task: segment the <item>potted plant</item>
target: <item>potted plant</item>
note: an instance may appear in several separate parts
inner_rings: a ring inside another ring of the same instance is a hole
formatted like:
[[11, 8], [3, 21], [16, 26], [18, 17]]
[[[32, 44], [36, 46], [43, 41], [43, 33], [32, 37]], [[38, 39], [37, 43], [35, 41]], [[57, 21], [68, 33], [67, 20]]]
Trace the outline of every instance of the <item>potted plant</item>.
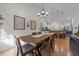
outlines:
[[76, 32], [75, 35], [78, 36], [79, 36], [79, 32]]

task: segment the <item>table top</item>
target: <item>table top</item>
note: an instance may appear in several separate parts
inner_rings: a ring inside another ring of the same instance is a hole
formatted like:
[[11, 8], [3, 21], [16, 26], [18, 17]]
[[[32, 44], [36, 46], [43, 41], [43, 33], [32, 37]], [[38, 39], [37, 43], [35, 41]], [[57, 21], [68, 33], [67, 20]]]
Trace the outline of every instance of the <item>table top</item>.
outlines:
[[41, 44], [43, 41], [48, 40], [46, 39], [50, 37], [48, 36], [55, 34], [53, 33], [47, 33], [43, 34], [31, 35], [19, 37], [21, 40], [28, 43], [36, 46]]

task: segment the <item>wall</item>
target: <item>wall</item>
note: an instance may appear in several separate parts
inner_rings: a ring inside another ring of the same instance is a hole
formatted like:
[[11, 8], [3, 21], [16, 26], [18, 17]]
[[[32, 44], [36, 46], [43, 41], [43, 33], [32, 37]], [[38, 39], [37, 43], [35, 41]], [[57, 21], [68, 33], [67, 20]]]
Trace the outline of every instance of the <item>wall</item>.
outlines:
[[[23, 35], [30, 35], [33, 31], [38, 31], [38, 29], [35, 30], [30, 30], [30, 28], [27, 27], [27, 20], [29, 22], [30, 20], [37, 20], [37, 8], [33, 4], [21, 4], [20, 2], [19, 4], [13, 3], [13, 4], [0, 4], [0, 14], [3, 15], [4, 18], [3, 25], [2, 26], [0, 26], [0, 33], [1, 35], [0, 35], [1, 37], [0, 38], [1, 41], [4, 41], [6, 43], [10, 44], [10, 45], [14, 45], [14, 42], [15, 42], [14, 37], [13, 37], [14, 35], [18, 37], [18, 36], [23, 36]], [[14, 30], [14, 15], [17, 15], [25, 18], [25, 22], [26, 22], [26, 24], [25, 24], [25, 30]], [[38, 28], [37, 26], [36, 28]], [[37, 23], [39, 23], [37, 22]], [[38, 25], [38, 24], [37, 24]]]

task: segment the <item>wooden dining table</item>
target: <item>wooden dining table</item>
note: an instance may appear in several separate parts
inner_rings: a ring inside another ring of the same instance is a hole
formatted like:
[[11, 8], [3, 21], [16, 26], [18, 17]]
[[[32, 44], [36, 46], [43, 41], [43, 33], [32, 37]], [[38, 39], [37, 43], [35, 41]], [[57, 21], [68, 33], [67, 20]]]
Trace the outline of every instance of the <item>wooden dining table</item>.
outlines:
[[54, 32], [52, 33], [47, 33], [34, 35], [23, 36], [19, 37], [21, 40], [29, 44], [31, 44], [37, 47], [38, 47], [38, 51], [41, 56], [39, 49], [39, 47], [46, 39], [47, 41], [47, 37], [48, 39], [52, 34], [53, 36]]
[[43, 34], [32, 35], [24, 36], [19, 37], [21, 40], [29, 44], [31, 44], [37, 46], [39, 45], [44, 41], [50, 36], [54, 34], [55, 33], [45, 33]]

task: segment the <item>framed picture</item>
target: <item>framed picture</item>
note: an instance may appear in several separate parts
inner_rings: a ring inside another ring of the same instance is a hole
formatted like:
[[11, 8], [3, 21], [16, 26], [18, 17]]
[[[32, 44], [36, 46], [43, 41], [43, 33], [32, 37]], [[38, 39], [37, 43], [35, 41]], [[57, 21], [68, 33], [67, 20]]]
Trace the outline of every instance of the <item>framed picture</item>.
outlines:
[[31, 30], [36, 30], [36, 21], [34, 20], [30, 20], [30, 26]]
[[14, 30], [24, 30], [25, 28], [25, 18], [18, 16], [15, 15], [14, 18]]

